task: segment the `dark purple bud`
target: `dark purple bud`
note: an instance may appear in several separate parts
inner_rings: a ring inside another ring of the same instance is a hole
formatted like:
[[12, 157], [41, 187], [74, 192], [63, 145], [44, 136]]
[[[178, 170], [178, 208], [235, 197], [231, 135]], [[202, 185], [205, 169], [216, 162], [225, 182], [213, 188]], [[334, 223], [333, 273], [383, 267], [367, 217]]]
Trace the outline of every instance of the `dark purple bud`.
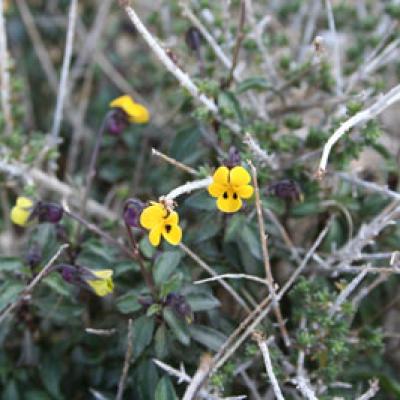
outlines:
[[30, 247], [26, 256], [26, 261], [32, 269], [39, 265], [40, 262], [42, 258], [42, 253], [40, 247], [35, 244]]
[[39, 222], [47, 222], [51, 223], [56, 224], [62, 219], [63, 215], [63, 209], [61, 205], [54, 203], [44, 203], [40, 202], [38, 206], [38, 216]]
[[138, 303], [142, 305], [142, 306], [146, 311], [154, 302], [154, 301], [152, 297], [139, 297], [138, 299]]
[[299, 201], [303, 201], [303, 195], [300, 187], [297, 182], [289, 179], [279, 181], [272, 184], [267, 187], [267, 194], [272, 194], [284, 200]]
[[241, 164], [241, 158], [239, 150], [236, 147], [232, 146], [231, 146], [229, 150], [227, 160], [223, 163], [229, 168], [233, 168]]
[[79, 281], [80, 281], [78, 268], [72, 265], [66, 264], [61, 264], [56, 266], [56, 268], [61, 275], [63, 279], [67, 282], [71, 284], [75, 284]]
[[202, 42], [202, 37], [201, 33], [198, 28], [191, 26], [186, 32], [185, 36], [185, 40], [187, 45], [192, 51], [196, 51], [200, 49]]
[[124, 206], [123, 217], [126, 224], [131, 227], [139, 227], [139, 221], [140, 215], [142, 212], [145, 206], [141, 201], [137, 199], [131, 198], [126, 201]]
[[180, 317], [184, 319], [189, 323], [191, 323], [193, 319], [193, 313], [190, 305], [186, 302], [186, 298], [182, 295], [174, 292], [172, 292], [167, 295], [165, 299], [164, 304], [174, 310], [176, 314]]
[[128, 127], [129, 123], [128, 118], [126, 114], [122, 109], [116, 108], [109, 113], [109, 114], [107, 118], [106, 127], [107, 131], [112, 135], [116, 135], [115, 136], [119, 135]]

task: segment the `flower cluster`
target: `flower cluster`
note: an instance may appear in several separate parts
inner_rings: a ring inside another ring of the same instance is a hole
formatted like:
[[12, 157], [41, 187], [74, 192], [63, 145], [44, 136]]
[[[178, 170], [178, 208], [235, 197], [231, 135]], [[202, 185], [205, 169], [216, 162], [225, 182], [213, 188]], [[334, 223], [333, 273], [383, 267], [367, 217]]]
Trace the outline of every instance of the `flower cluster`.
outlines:
[[92, 270], [88, 268], [79, 266], [75, 266], [67, 264], [60, 264], [55, 268], [61, 275], [65, 281], [71, 284], [91, 291], [98, 296], [103, 297], [113, 292], [114, 284], [112, 279], [113, 271], [110, 269], [96, 270]]
[[169, 244], [176, 245], [180, 243], [182, 236], [182, 230], [179, 224], [179, 217], [177, 212], [173, 211], [163, 203], [151, 202], [151, 205], [144, 209], [140, 216], [140, 223], [145, 229], [149, 230], [149, 237], [150, 243], [154, 246], [160, 245], [161, 235]]
[[253, 194], [253, 188], [250, 184], [251, 178], [247, 170], [240, 166], [236, 166], [230, 169], [226, 166], [220, 166], [215, 172], [212, 178], [214, 182], [208, 187], [208, 191], [211, 196], [217, 198], [217, 202], [216, 203], [219, 210], [226, 213], [232, 213], [241, 209], [242, 205], [242, 199], [249, 199]]

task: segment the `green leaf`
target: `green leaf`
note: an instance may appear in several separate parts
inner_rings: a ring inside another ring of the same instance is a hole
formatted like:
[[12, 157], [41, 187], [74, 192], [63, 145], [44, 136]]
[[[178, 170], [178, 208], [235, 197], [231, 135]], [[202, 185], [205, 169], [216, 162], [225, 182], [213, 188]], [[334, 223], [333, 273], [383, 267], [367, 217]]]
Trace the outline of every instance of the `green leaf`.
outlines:
[[154, 329], [154, 318], [145, 316], [138, 317], [132, 324], [133, 334], [133, 354], [134, 358], [139, 357], [147, 346], [151, 343], [153, 335]]
[[158, 359], [162, 359], [166, 357], [168, 353], [168, 349], [167, 330], [165, 324], [163, 323], [157, 330], [155, 336], [155, 348], [156, 356]]
[[246, 222], [246, 218], [244, 215], [240, 214], [235, 214], [229, 219], [225, 232], [224, 240], [227, 242], [234, 241], [237, 237], [241, 229]]
[[163, 315], [164, 319], [172, 331], [179, 342], [186, 346], [188, 346], [190, 342], [190, 336], [187, 325], [183, 320], [177, 317], [173, 310], [169, 308], [164, 308]]
[[9, 272], [17, 271], [21, 270], [23, 268], [23, 264], [21, 260], [17, 258], [11, 257], [1, 257], [0, 260], [0, 271], [11, 271]]
[[198, 192], [191, 195], [185, 200], [184, 205], [187, 207], [199, 210], [203, 210], [210, 211], [216, 210], [216, 200], [210, 196], [208, 194], [206, 191], [198, 191]]
[[252, 77], [244, 80], [238, 84], [236, 88], [236, 92], [239, 94], [245, 92], [249, 90], [255, 90], [262, 91], [270, 89], [271, 87], [266, 79], [262, 77]]
[[232, 92], [228, 92], [220, 92], [218, 98], [218, 105], [224, 115], [228, 117], [234, 117], [243, 123], [243, 114], [241, 109], [240, 104], [235, 96]]
[[178, 400], [178, 398], [176, 394], [173, 386], [168, 376], [164, 376], [158, 383], [156, 388], [155, 395], [155, 400]]
[[48, 392], [55, 398], [60, 400], [64, 398], [60, 392], [61, 367], [61, 366], [58, 360], [53, 358], [52, 356], [48, 355], [49, 356], [44, 356], [41, 364], [41, 368], [39, 369], [41, 378], [44, 385]]
[[247, 247], [252, 255], [256, 258], [262, 260], [260, 241], [258, 234], [247, 224], [243, 224], [241, 228], [240, 233], [240, 239], [243, 244]]
[[138, 301], [138, 296], [136, 292], [135, 291], [131, 291], [129, 292], [124, 294], [116, 299], [116, 305], [118, 309], [121, 313], [126, 314], [132, 313], [141, 309], [141, 307], [142, 307]]
[[297, 204], [290, 209], [290, 215], [293, 217], [302, 217], [310, 215], [314, 215], [320, 213], [322, 210], [320, 206], [318, 201], [310, 201], [299, 204]]
[[216, 298], [210, 293], [206, 291], [196, 292], [190, 293], [186, 295], [186, 300], [190, 305], [193, 312], [204, 311], [212, 309], [220, 306], [220, 301]]
[[70, 296], [70, 291], [67, 285], [59, 275], [54, 273], [50, 275], [43, 281], [44, 284], [53, 290], [58, 294], [64, 296]]
[[218, 351], [227, 339], [225, 335], [218, 331], [214, 329], [207, 326], [201, 325], [193, 325], [195, 324], [189, 326], [189, 331], [192, 338], [196, 341], [213, 351]]
[[163, 298], [169, 294], [169, 293], [177, 291], [182, 285], [182, 281], [183, 279], [182, 274], [175, 274], [166, 282], [162, 284], [160, 292], [160, 297]]
[[153, 273], [154, 281], [157, 286], [166, 281], [175, 270], [179, 264], [182, 258], [183, 254], [179, 251], [166, 251], [159, 256], [156, 261], [154, 266]]
[[4, 283], [3, 283], [0, 289], [0, 311], [10, 303], [16, 300], [19, 295], [20, 295], [25, 286], [22, 284], [18, 282], [12, 281], [8, 281]]

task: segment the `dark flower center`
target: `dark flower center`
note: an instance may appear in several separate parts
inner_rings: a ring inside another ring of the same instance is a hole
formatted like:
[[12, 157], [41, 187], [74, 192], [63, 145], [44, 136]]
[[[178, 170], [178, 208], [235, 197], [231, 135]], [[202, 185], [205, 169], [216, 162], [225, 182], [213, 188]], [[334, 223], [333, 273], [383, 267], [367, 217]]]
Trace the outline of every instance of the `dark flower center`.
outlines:
[[165, 227], [166, 232], [169, 233], [170, 232], [172, 227], [171, 226], [170, 224], [166, 224]]
[[223, 198], [226, 199], [228, 198], [228, 193], [226, 192], [223, 193]]
[[234, 192], [233, 195], [233, 199], [237, 200], [236, 199], [238, 198], [237, 193]]

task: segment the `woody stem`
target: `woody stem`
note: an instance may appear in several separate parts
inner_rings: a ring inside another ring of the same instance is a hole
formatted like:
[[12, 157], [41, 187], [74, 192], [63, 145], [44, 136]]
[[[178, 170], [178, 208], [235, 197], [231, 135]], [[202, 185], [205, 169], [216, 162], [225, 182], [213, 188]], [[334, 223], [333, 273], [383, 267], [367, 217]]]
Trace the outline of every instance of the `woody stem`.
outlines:
[[144, 261], [140, 251], [139, 246], [135, 238], [129, 225], [125, 223], [125, 225], [128, 235], [129, 241], [131, 245], [132, 251], [132, 257], [138, 262], [142, 276], [147, 286], [151, 292], [154, 298], [156, 297], [157, 293], [152, 274], [149, 272], [144, 264]]

